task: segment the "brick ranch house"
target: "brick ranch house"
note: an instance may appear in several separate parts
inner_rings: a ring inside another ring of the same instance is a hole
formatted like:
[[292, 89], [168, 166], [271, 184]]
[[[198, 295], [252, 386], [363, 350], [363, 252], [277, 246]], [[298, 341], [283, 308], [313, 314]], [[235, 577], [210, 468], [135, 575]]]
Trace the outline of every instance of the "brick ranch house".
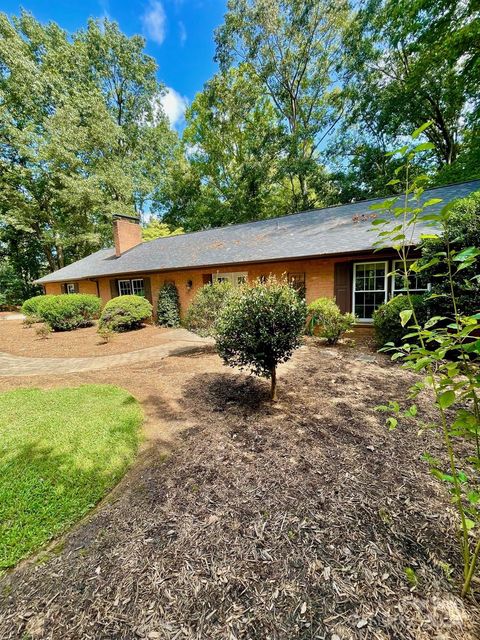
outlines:
[[[196, 292], [202, 285], [215, 281], [229, 281], [234, 284], [272, 274], [278, 276], [286, 275], [293, 285], [303, 292], [308, 302], [320, 297], [334, 297], [343, 312], [354, 311], [358, 323], [369, 325], [374, 309], [401, 290], [402, 282], [388, 275], [395, 267], [396, 253], [392, 250], [372, 251], [376, 235], [372, 230], [371, 221], [375, 215], [369, 208], [377, 199], [304, 212], [253, 222], [239, 224], [142, 242], [141, 229], [136, 219], [115, 215], [114, 224], [114, 247], [100, 250], [38, 280], [47, 294], [74, 293], [78, 292], [98, 295], [104, 303], [113, 297], [132, 293], [146, 296], [155, 305], [160, 287], [166, 282], [174, 282], [178, 289], [182, 313], [186, 311]], [[424, 200], [441, 197], [442, 203], [431, 208], [436, 210], [455, 199], [465, 197], [480, 188], [480, 180], [429, 189], [423, 196]], [[416, 255], [415, 246], [427, 228], [419, 225], [412, 240], [412, 258]], [[418, 291], [425, 290], [425, 285], [418, 281], [413, 285]]]

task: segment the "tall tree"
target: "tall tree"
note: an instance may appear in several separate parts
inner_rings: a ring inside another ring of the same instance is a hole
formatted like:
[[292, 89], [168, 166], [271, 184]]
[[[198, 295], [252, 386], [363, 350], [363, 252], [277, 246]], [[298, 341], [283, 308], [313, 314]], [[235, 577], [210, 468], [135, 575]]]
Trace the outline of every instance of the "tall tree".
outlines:
[[480, 25], [478, 0], [457, 1], [452, 0], [365, 0], [345, 34], [344, 78], [348, 87], [350, 106], [343, 126], [351, 136], [352, 128], [360, 132], [365, 141], [382, 134], [393, 144], [402, 136], [431, 119], [432, 125], [425, 132], [425, 137], [434, 144], [434, 159], [438, 168], [454, 163], [466, 141], [465, 134], [478, 114], [479, 100], [479, 49]]
[[157, 102], [163, 88], [155, 79], [155, 64], [142, 52], [143, 41], [140, 37], [126, 38], [114, 23], [105, 20], [102, 27], [91, 20], [87, 29], [71, 38], [53, 22], [43, 26], [24, 11], [20, 17], [9, 18], [0, 13], [0, 219], [2, 225], [33, 235], [41, 248], [50, 269], [56, 269], [110, 241], [110, 217], [113, 212], [139, 212], [157, 188], [159, 169], [174, 140]]
[[285, 157], [283, 163], [284, 174], [290, 182], [294, 209], [306, 209], [316, 203], [309, 182], [318, 170], [318, 150], [339, 121], [342, 114], [341, 92], [337, 83], [336, 68], [341, 57], [341, 30], [348, 15], [348, 2], [344, 0], [229, 0], [225, 23], [216, 33], [217, 57], [223, 70], [242, 62], [247, 63], [255, 74], [265, 93], [271, 100], [284, 130]]

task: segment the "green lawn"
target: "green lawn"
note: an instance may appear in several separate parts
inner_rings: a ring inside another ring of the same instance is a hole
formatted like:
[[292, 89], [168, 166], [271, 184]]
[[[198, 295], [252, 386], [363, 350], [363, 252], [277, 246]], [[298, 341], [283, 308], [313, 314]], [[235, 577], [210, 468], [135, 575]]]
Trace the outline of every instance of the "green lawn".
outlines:
[[137, 401], [123, 389], [108, 385], [86, 385], [78, 388], [64, 388], [52, 390], [22, 389], [0, 394], [0, 568], [10, 567], [86, 514], [120, 478], [134, 458], [138, 444], [142, 411]]

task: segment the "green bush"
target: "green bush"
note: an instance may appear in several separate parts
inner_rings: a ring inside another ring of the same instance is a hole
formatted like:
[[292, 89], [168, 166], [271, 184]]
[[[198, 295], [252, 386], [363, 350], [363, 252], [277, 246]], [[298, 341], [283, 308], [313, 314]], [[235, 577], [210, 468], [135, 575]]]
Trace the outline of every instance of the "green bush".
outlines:
[[56, 297], [57, 296], [51, 295], [39, 295], [28, 299], [24, 302], [21, 308], [22, 313], [27, 316], [39, 317], [39, 308], [44, 302]]
[[180, 325], [180, 307], [178, 290], [174, 283], [166, 283], [160, 288], [157, 306], [157, 324], [163, 327], [176, 327]]
[[350, 313], [342, 314], [339, 308], [333, 299], [327, 298], [319, 298], [308, 305], [309, 321], [309, 330], [312, 335], [314, 334], [326, 339], [328, 344], [336, 344], [343, 334], [349, 330], [354, 323], [355, 319], [354, 315]]
[[[431, 298], [429, 305], [431, 315], [439, 315], [452, 317], [454, 313], [449, 279], [445, 277], [445, 267], [443, 261], [437, 259], [446, 251], [448, 242], [450, 251], [458, 253], [467, 248], [472, 247], [480, 250], [480, 191], [474, 193], [468, 197], [456, 201], [449, 214], [448, 224], [444, 229], [443, 235], [436, 239], [425, 239], [422, 244], [422, 255], [421, 264], [426, 264], [434, 259], [438, 261], [422, 273], [422, 277], [431, 283], [431, 293], [439, 296]], [[465, 316], [477, 313], [480, 308], [480, 279], [478, 279], [478, 264], [475, 263], [458, 271], [453, 274], [453, 285], [457, 308], [460, 314]], [[452, 256], [455, 263], [456, 258]]]
[[[411, 308], [408, 299], [407, 295], [398, 295], [379, 307], [374, 313], [373, 320], [376, 339], [379, 345], [382, 346], [389, 342], [393, 343], [397, 345], [401, 344], [404, 336], [411, 332], [411, 327], [413, 323], [413, 318], [407, 323], [405, 327], [401, 326], [400, 313]], [[428, 318], [427, 295], [411, 295], [412, 301], [418, 321], [422, 326]]]
[[102, 312], [99, 325], [101, 329], [106, 328], [116, 331], [126, 331], [140, 327], [145, 321], [152, 317], [152, 306], [150, 302], [142, 296], [134, 295], [125, 295], [114, 298], [107, 302]]
[[36, 314], [40, 318], [55, 331], [63, 331], [91, 325], [94, 319], [99, 315], [101, 307], [101, 301], [97, 296], [88, 294], [61, 294], [63, 295], [44, 296], [42, 301], [38, 304], [33, 306], [36, 308]]
[[214, 336], [214, 327], [217, 320], [232, 291], [232, 286], [229, 282], [218, 283], [208, 284], [204, 286], [198, 291], [187, 312], [184, 324], [191, 331], [203, 337]]
[[270, 278], [265, 283], [258, 282], [235, 290], [234, 295], [230, 295], [215, 326], [215, 334], [218, 352], [226, 365], [249, 369], [254, 374], [271, 379], [271, 400], [276, 399], [276, 368], [279, 363], [287, 361], [291, 356], [294, 350], [300, 346], [307, 315], [306, 303], [288, 283]]

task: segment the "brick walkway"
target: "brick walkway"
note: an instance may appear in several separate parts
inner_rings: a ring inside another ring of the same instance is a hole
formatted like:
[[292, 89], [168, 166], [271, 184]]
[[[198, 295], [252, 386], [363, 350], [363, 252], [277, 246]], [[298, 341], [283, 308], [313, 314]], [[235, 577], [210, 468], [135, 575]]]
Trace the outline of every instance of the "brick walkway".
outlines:
[[126, 353], [104, 356], [69, 358], [51, 357], [39, 358], [18, 356], [0, 352], [0, 376], [56, 375], [124, 366], [139, 362], [159, 360], [180, 353], [187, 353], [202, 345], [211, 344], [211, 340], [202, 338], [183, 329], [177, 329], [165, 334], [166, 342], [160, 345]]

